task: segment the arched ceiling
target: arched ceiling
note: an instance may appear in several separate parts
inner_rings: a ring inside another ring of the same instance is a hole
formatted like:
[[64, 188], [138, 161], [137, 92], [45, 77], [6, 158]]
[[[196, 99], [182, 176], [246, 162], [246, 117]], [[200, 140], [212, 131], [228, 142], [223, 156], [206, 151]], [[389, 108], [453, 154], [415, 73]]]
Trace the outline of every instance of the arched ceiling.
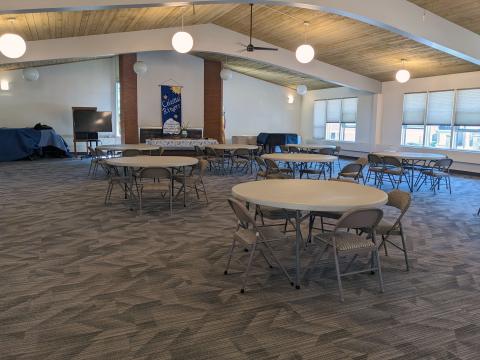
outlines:
[[[315, 47], [317, 60], [381, 81], [393, 80], [395, 71], [400, 67], [400, 59], [404, 58], [408, 60], [407, 65], [413, 77], [423, 77], [480, 70], [480, 67], [397, 34], [353, 19], [334, 14], [313, 10], [282, 6], [260, 5], [254, 6], [254, 37], [261, 40], [292, 51], [303, 41], [303, 20], [309, 21], [308, 40]], [[164, 28], [180, 25], [181, 16], [183, 12], [185, 25], [212, 23], [243, 34], [248, 34], [249, 18], [249, 9], [247, 4], [212, 4], [183, 7], [161, 7], [127, 8], [86, 11], [76, 11], [10, 14], [0, 15], [0, 32], [15, 31], [29, 40], [39, 40]], [[7, 20], [14, 16], [17, 20], [12, 24]], [[415, 0], [419, 2], [427, 0]]]

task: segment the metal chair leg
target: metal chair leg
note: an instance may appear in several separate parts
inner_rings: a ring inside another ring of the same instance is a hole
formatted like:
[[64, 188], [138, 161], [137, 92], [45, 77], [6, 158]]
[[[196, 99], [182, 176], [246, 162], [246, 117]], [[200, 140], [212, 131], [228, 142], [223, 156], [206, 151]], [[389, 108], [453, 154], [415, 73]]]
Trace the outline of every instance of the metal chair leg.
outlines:
[[374, 252], [375, 252], [376, 262], [378, 273], [379, 283], [382, 294], [384, 291], [383, 277], [381, 267], [380, 258], [379, 254], [378, 249], [375, 249]]
[[251, 248], [250, 250], [251, 252], [246, 270], [245, 269], [243, 284], [240, 292], [243, 293], [245, 292], [246, 285], [247, 283], [248, 275], [250, 271], [254, 256], [255, 255], [256, 243], [254, 243]]
[[227, 276], [230, 265], [233, 254], [235, 247], [236, 242], [235, 237], [232, 242], [232, 244], [230, 249], [228, 258], [225, 271], [224, 272], [225, 276], [226, 274]]
[[343, 302], [344, 302], [343, 288], [342, 285], [340, 269], [337, 251], [334, 248], [333, 254], [334, 252], [334, 258], [336, 270], [337, 282], [338, 282], [340, 301]]

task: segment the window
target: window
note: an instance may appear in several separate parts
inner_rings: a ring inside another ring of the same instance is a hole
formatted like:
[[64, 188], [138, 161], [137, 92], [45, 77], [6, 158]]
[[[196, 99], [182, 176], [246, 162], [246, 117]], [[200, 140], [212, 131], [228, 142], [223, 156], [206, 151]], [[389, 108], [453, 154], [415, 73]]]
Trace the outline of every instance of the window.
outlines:
[[116, 80], [115, 85], [115, 129], [116, 129], [115, 133], [117, 137], [121, 137], [121, 127], [120, 118], [121, 120], [120, 111], [120, 82]]
[[313, 137], [317, 139], [323, 139], [337, 141], [348, 141], [355, 142], [357, 112], [358, 98], [344, 98], [342, 99], [316, 100], [314, 104], [314, 116]]
[[467, 89], [463, 90], [454, 90], [404, 94], [403, 121], [401, 140], [401, 144], [407, 146], [415, 146], [437, 148], [480, 151], [480, 89]]

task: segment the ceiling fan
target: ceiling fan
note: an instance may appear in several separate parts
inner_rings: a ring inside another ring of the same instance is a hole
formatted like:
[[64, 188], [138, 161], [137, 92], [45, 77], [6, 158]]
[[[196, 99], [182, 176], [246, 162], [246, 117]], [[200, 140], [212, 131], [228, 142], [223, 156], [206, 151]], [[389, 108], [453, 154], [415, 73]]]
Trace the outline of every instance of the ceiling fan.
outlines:
[[253, 5], [251, 2], [250, 7], [250, 24], [249, 39], [249, 43], [248, 45], [240, 44], [245, 47], [244, 52], [245, 50], [248, 52], [252, 52], [256, 50], [279, 51], [278, 50], [278, 48], [265, 47], [255, 46], [252, 43], [252, 37], [253, 17]]

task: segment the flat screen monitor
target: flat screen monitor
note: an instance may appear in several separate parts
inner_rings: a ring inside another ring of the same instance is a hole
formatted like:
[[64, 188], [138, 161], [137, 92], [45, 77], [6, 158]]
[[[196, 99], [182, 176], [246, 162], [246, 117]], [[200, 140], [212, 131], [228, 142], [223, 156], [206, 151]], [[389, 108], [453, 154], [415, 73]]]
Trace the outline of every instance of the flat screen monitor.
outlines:
[[89, 110], [76, 110], [73, 112], [74, 132], [112, 132], [112, 112], [101, 112]]

